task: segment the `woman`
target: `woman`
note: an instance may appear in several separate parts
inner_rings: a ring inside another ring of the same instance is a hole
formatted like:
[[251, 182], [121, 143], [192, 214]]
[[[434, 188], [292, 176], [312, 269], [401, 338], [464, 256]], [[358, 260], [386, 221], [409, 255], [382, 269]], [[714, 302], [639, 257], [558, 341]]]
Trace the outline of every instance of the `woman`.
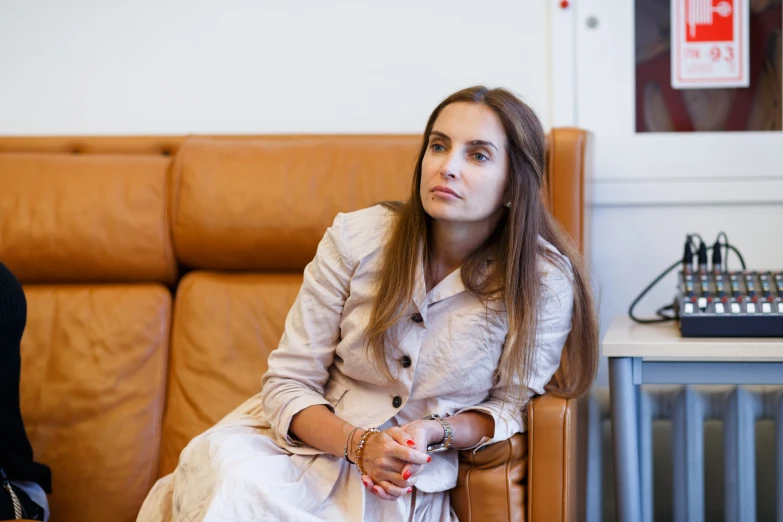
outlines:
[[578, 255], [544, 207], [541, 196], [545, 157], [544, 133], [533, 111], [506, 90], [477, 87], [457, 92], [439, 105], [429, 119], [414, 175], [410, 200], [403, 204], [387, 204], [337, 216], [305, 271], [302, 288], [287, 318], [279, 348], [270, 355], [262, 391], [186, 447], [174, 473], [161, 479], [149, 494], [139, 516], [139, 521], [184, 520], [347, 520], [457, 520], [449, 504], [448, 490], [457, 482], [457, 449], [478, 449], [524, 430], [524, 406], [532, 395], [543, 393], [562, 360], [570, 378], [552, 380], [551, 389], [567, 396], [578, 396], [591, 386], [597, 362], [597, 327], [587, 282]]
[[13, 519], [48, 520], [48, 504], [46, 493], [51, 493], [51, 472], [48, 466], [35, 462], [32, 448], [28, 439], [20, 409], [19, 396], [21, 362], [20, 345], [27, 318], [27, 308], [25, 295], [22, 286], [14, 275], [4, 264], [0, 262], [0, 520]]

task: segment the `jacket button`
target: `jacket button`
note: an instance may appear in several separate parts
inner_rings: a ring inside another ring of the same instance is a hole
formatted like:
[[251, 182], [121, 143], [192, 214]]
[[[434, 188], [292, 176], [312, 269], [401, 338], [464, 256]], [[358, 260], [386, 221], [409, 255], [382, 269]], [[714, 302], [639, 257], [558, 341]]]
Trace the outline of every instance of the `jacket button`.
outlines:
[[423, 322], [423, 319], [420, 313], [413, 313], [415, 314], [411, 315], [411, 320], [416, 323], [420, 323]]
[[393, 399], [392, 404], [394, 408], [398, 408], [401, 406], [402, 402], [402, 400], [400, 396], [395, 396]]
[[412, 362], [410, 357], [406, 355], [405, 355], [401, 357], [400, 361], [403, 368], [407, 368], [411, 366]]

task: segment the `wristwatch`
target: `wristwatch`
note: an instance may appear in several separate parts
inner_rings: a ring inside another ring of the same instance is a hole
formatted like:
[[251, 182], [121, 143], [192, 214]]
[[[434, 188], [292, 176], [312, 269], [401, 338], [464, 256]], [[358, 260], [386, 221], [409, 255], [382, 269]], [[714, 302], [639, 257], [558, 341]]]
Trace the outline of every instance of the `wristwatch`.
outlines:
[[453, 430], [449, 422], [437, 414], [431, 414], [423, 418], [426, 420], [437, 420], [444, 427], [444, 437], [442, 442], [430, 445], [427, 448], [427, 452], [431, 453], [443, 451], [449, 449], [453, 435]]

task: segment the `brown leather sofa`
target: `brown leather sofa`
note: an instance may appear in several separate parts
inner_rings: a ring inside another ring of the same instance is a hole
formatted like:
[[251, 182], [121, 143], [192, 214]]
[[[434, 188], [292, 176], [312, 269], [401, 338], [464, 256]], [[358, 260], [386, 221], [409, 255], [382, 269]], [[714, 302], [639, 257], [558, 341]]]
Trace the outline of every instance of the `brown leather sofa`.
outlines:
[[[22, 409], [37, 459], [53, 469], [52, 521], [132, 521], [155, 479], [174, 470], [180, 452], [191, 438], [209, 427], [249, 395], [259, 391], [268, 353], [277, 346], [287, 312], [301, 284], [303, 269], [335, 214], [406, 196], [420, 137], [414, 136], [317, 136], [113, 138], [0, 138], [0, 258], [22, 281], [28, 298], [29, 320], [22, 344]], [[578, 401], [545, 396], [534, 399], [529, 407], [529, 432], [475, 454], [461, 454], [460, 477], [451, 495], [461, 521], [579, 521], [584, 487]], [[548, 200], [553, 212], [580, 244], [585, 245], [584, 181], [590, 164], [589, 134], [580, 129], [562, 128], [550, 132]]]

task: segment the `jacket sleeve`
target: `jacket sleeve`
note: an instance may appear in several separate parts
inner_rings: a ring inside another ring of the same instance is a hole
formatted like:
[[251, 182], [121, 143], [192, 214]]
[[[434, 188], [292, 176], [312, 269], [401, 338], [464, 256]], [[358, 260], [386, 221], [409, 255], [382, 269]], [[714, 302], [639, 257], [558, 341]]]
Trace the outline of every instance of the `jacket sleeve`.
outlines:
[[268, 360], [268, 370], [263, 376], [261, 398], [265, 415], [272, 426], [287, 443], [295, 446], [300, 443], [289, 435], [289, 426], [294, 415], [310, 406], [322, 404], [331, 409], [331, 405], [324, 397], [324, 387], [328, 377], [328, 369], [332, 364], [336, 347], [340, 339], [340, 323], [344, 304], [349, 294], [349, 286], [353, 271], [350, 253], [349, 235], [345, 229], [344, 216], [339, 213], [318, 245], [315, 257], [305, 268], [301, 289], [285, 321], [285, 328], [278, 348], [270, 353]]
[[[559, 269], [548, 263], [545, 275], [534, 350], [534, 367], [529, 382], [523, 387], [522, 408], [517, 407], [517, 397], [506, 386], [496, 386], [485, 401], [475, 406], [462, 409], [456, 413], [471, 411], [482, 411], [492, 416], [495, 422], [495, 429], [493, 438], [485, 437], [469, 449], [477, 451], [490, 444], [508, 439], [513, 435], [525, 429], [525, 410], [529, 399], [535, 395], [544, 393], [544, 388], [551, 379], [559, 367], [563, 348], [571, 329], [574, 294], [570, 274], [566, 275]], [[504, 382], [503, 376], [499, 375], [499, 381]]]

